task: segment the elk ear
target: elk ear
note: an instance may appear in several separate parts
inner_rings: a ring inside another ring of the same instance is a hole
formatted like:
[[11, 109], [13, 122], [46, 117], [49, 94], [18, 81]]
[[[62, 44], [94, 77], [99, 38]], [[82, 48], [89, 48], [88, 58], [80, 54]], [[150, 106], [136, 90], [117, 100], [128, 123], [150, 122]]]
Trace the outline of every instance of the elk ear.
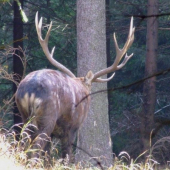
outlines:
[[87, 75], [85, 77], [85, 83], [87, 86], [91, 86], [93, 78], [94, 78], [94, 75], [92, 71], [90, 71], [92, 70], [88, 71]]

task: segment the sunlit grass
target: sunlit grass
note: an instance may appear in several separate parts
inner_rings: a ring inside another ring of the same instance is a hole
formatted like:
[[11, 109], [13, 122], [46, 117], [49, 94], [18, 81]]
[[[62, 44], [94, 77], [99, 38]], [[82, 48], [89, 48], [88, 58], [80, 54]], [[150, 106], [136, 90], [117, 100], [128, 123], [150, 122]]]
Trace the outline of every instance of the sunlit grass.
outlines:
[[[12, 143], [10, 143], [10, 139], [4, 134], [0, 134], [0, 163], [1, 169], [6, 170], [10, 170], [14, 169], [15, 170], [15, 169], [20, 170], [18, 169], [23, 169], [23, 164], [18, 161], [17, 160], [18, 154], [12, 146]], [[25, 159], [26, 155], [24, 153], [24, 158], [22, 159]], [[21, 154], [22, 156], [22, 153]]]
[[[22, 134], [21, 132], [21, 137], [19, 141], [16, 140], [16, 134], [13, 132], [7, 132], [9, 131], [2, 132], [2, 130], [1, 129], [0, 138], [0, 169], [5, 170], [23, 170], [28, 169], [32, 170], [37, 169], [37, 170], [46, 169], [50, 169], [49, 167], [47, 168], [44, 165], [44, 161], [43, 157], [41, 158], [29, 158], [29, 154], [35, 150], [31, 149], [30, 137], [24, 130]], [[62, 169], [67, 167], [68, 170], [68, 168], [66, 162], [64, 166], [64, 164], [61, 163], [63, 162], [61, 159], [57, 160], [56, 161], [53, 157], [53, 164], [51, 168], [52, 169]]]
[[[34, 151], [31, 147], [31, 141], [30, 136], [26, 133], [25, 129], [27, 128], [27, 124], [21, 133], [21, 137], [19, 141], [16, 140], [16, 134], [13, 132], [7, 131], [3, 129], [0, 130], [0, 169], [5, 170], [44, 170], [48, 169], [53, 170], [61, 170], [65, 169], [70, 170], [85, 170], [83, 169], [90, 170], [98, 170], [102, 168], [100, 167], [93, 167], [85, 168], [80, 164], [74, 164], [70, 165], [68, 159], [66, 158], [65, 160], [59, 159], [52, 157], [50, 161], [51, 165], [47, 167], [44, 165], [45, 163], [46, 152], [44, 157], [38, 158], [30, 158], [29, 155]], [[114, 164], [112, 167], [107, 168], [103, 167], [103, 169], [114, 170], [170, 170], [170, 169], [160, 167], [159, 163], [153, 159], [151, 155], [148, 155], [147, 159], [143, 163], [138, 161], [141, 156], [147, 153], [143, 153], [136, 158], [135, 160], [131, 159], [129, 154], [126, 152], [121, 152], [118, 157], [119, 158], [115, 157]]]

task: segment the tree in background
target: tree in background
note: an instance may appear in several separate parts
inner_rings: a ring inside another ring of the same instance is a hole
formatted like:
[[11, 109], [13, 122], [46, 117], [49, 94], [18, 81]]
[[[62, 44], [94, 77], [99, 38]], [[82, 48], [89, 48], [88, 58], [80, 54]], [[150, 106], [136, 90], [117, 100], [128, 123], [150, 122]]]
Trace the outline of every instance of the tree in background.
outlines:
[[[94, 73], [102, 69], [107, 67], [106, 62], [106, 32], [105, 4], [105, 0], [77, 0], [77, 46], [78, 76], [85, 76], [88, 70], [92, 70]], [[107, 92], [96, 94], [91, 96], [91, 105], [89, 113], [82, 127], [79, 132], [77, 153], [76, 154], [76, 161], [88, 161], [96, 163], [91, 157], [96, 157], [100, 160], [103, 165], [109, 166], [112, 162], [113, 159], [112, 154], [112, 144], [110, 136], [109, 122], [108, 115], [108, 105]], [[92, 92], [107, 89], [107, 83], [94, 83], [92, 87]], [[90, 155], [86, 154], [89, 153]]]
[[[23, 49], [23, 26], [22, 17], [20, 13], [19, 7], [16, 1], [13, 1], [14, 18], [13, 21], [13, 46], [15, 50], [13, 56], [13, 69], [14, 77], [13, 77], [15, 81], [19, 83], [23, 75], [23, 71], [24, 71], [22, 60], [23, 56], [23, 54], [19, 48]], [[22, 123], [22, 120], [18, 110], [15, 103], [14, 104], [14, 110], [13, 108], [14, 116], [14, 124]], [[17, 86], [14, 82], [13, 85], [13, 91], [14, 95], [17, 89]], [[19, 132], [20, 130], [18, 126], [13, 127], [15, 128], [16, 132]], [[21, 5], [23, 5], [23, 0], [20, 0]]]
[[[145, 71], [145, 77], [147, 77], [155, 74], [157, 70], [157, 61], [158, 41], [158, 17], [157, 19], [158, 11], [158, 0], [148, 0], [147, 11], [148, 9], [147, 16], [147, 25], [146, 46], [146, 50]], [[154, 76], [145, 81], [143, 87], [143, 105], [141, 115], [141, 135], [142, 151], [148, 150], [150, 147], [150, 142], [152, 130], [154, 129], [154, 116], [156, 101], [156, 77]]]

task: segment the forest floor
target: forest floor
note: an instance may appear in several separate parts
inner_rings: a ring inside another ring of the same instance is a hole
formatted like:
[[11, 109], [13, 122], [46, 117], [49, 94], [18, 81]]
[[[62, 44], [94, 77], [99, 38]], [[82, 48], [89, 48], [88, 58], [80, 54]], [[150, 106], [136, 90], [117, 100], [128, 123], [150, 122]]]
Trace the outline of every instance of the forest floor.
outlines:
[[16, 136], [14, 132], [1, 132], [0, 135], [0, 169], [5, 170], [65, 170], [63, 169], [72, 170], [98, 170], [102, 169], [115, 170], [170, 170], [170, 167], [161, 167], [158, 162], [154, 161], [151, 157], [146, 160], [145, 162], [137, 163], [136, 161], [132, 160], [131, 160], [127, 163], [124, 162], [120, 160], [115, 160], [113, 166], [108, 168], [102, 167], [96, 167], [92, 166], [88, 168], [83, 168], [80, 163], [76, 165], [74, 164], [70, 166], [70, 165], [67, 160], [57, 159], [53, 158], [51, 167], [46, 168], [44, 165], [44, 159], [28, 159], [28, 152], [32, 152], [29, 146], [28, 146], [26, 150], [24, 144], [25, 143], [24, 139], [18, 141], [16, 140]]

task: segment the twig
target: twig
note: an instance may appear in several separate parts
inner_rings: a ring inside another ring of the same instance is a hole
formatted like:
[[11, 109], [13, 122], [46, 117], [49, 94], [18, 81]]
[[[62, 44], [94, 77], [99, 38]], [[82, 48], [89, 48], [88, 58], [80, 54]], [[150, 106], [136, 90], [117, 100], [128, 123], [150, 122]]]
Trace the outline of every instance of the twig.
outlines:
[[170, 68], [169, 68], [165, 70], [163, 70], [161, 71], [153, 74], [142, 79], [137, 81], [124, 86], [114, 88], [101, 90], [91, 93], [82, 98], [75, 106], [76, 107], [84, 100], [90, 96], [93, 95], [104, 92], [108, 92], [112, 91], [119, 90], [131, 87], [131, 86], [139, 84], [145, 81], [146, 80], [147, 80], [153, 77], [158, 76], [165, 74], [168, 74], [166, 73], [170, 72]]

